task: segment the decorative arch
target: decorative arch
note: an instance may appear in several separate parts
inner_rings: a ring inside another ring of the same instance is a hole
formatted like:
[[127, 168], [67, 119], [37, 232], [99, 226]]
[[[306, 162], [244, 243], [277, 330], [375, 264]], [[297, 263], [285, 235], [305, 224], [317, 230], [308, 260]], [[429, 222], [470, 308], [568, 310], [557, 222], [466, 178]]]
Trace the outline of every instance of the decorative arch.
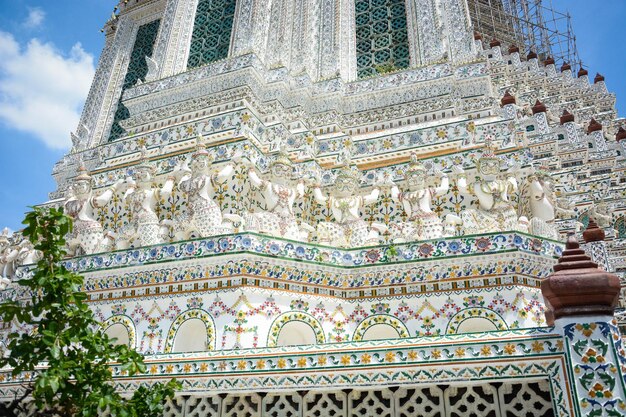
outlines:
[[452, 317], [448, 323], [446, 330], [446, 334], [457, 334], [463, 323], [469, 320], [476, 319], [485, 320], [489, 322], [494, 326], [494, 330], [508, 330], [508, 326], [502, 317], [493, 310], [482, 307], [477, 307], [473, 308], [468, 308], [460, 311]]
[[188, 320], [197, 319], [203, 322], [206, 327], [207, 335], [206, 346], [208, 350], [215, 350], [215, 324], [213, 319], [209, 313], [201, 309], [190, 309], [180, 314], [173, 322], [168, 332], [164, 352], [167, 353], [172, 353], [177, 334], [182, 325]]
[[135, 326], [131, 318], [125, 315], [114, 315], [102, 323], [101, 328], [104, 333], [111, 327], [118, 324], [123, 325], [126, 329], [128, 333], [129, 343], [129, 347], [134, 350], [136, 346], [136, 333]]
[[353, 341], [363, 341], [363, 338], [368, 329], [377, 325], [386, 325], [390, 326], [398, 332], [399, 338], [407, 338], [411, 336], [405, 324], [397, 318], [393, 316], [385, 314], [377, 314], [368, 317], [361, 321], [355, 330], [353, 337]]
[[267, 342], [267, 347], [275, 347], [278, 345], [278, 341], [281, 330], [287, 324], [295, 321], [303, 323], [309, 326], [314, 332], [317, 344], [322, 344], [326, 342], [322, 326], [317, 319], [308, 313], [296, 311], [292, 311], [280, 315], [275, 319], [270, 327]]

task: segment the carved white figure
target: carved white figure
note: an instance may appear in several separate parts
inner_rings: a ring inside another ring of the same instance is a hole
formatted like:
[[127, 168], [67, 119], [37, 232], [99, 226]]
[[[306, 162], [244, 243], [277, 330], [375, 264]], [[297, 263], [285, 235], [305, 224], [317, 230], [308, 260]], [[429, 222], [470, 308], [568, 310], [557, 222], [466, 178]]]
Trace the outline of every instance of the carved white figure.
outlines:
[[520, 195], [518, 210], [519, 215], [529, 219], [529, 228], [528, 232], [535, 235], [553, 239], [559, 239], [558, 229], [555, 224], [557, 213], [557, 203], [551, 176], [547, 171], [541, 169], [528, 176], [522, 185]]
[[[18, 231], [8, 238], [9, 242], [9, 246], [5, 245], [5, 249], [0, 256], [0, 262], [3, 266], [2, 271], [2, 277], [9, 280], [13, 278], [18, 268], [23, 265], [28, 265], [36, 263], [41, 259], [41, 252], [34, 249], [33, 244], [20, 233]], [[8, 236], [8, 232], [5, 235], [3, 231], [3, 235]]]
[[219, 207], [212, 197], [217, 181], [222, 181], [231, 176], [234, 170], [233, 165], [228, 165], [216, 174], [212, 172], [213, 159], [199, 139], [196, 152], [191, 155], [190, 169], [176, 171], [177, 176], [182, 176], [178, 184], [178, 189], [187, 195], [187, 212], [177, 218], [174, 226], [175, 240], [185, 240], [195, 237], [205, 237], [234, 232], [233, 223], [227, 223], [223, 220], [240, 221], [239, 216], [231, 215], [223, 215]]
[[371, 228], [360, 216], [360, 211], [364, 206], [376, 203], [379, 197], [380, 190], [377, 186], [367, 195], [363, 196], [358, 194], [360, 178], [359, 170], [350, 166], [349, 157], [344, 166], [339, 171], [330, 195], [326, 196], [322, 194], [319, 185], [314, 185], [313, 196], [319, 204], [328, 204], [336, 222], [320, 222], [317, 227], [318, 242], [327, 245], [348, 248], [379, 244], [379, 233], [386, 231], [386, 226], [375, 222]]
[[154, 167], [149, 164], [146, 154], [146, 148], [142, 149], [141, 163], [135, 167], [133, 176], [126, 180], [127, 189], [122, 200], [128, 205], [131, 216], [131, 222], [122, 228], [117, 244], [117, 249], [126, 249], [132, 246], [145, 246], [158, 244], [163, 242], [166, 228], [160, 223], [155, 210], [161, 198], [168, 198], [172, 192], [175, 180], [173, 176], [168, 177], [161, 188], [154, 187]]
[[248, 169], [249, 178], [253, 186], [259, 189], [267, 210], [260, 212], [248, 213], [243, 217], [246, 230], [289, 239], [307, 241], [309, 232], [313, 229], [305, 223], [298, 224], [293, 208], [295, 201], [303, 198], [305, 191], [303, 179], [296, 179], [296, 170], [288, 155], [284, 150], [280, 150], [277, 156], [270, 166], [270, 180], [261, 179], [252, 166]]
[[[411, 161], [405, 174], [406, 191], [401, 192], [398, 186], [394, 184], [391, 190], [392, 199], [402, 206], [407, 216], [407, 221], [392, 224], [390, 230], [394, 243], [401, 243], [418, 240], [436, 239], [444, 236], [444, 230], [441, 219], [431, 209], [432, 198], [445, 194], [449, 188], [449, 179], [445, 173], [437, 172], [441, 179], [439, 187], [431, 187], [427, 185], [427, 170], [417, 159], [416, 154], [411, 154]], [[454, 224], [460, 219], [456, 216], [450, 215], [445, 219]], [[445, 228], [448, 233], [455, 228]]]
[[458, 174], [458, 188], [463, 193], [474, 193], [478, 199], [479, 209], [466, 209], [461, 214], [465, 234], [475, 234], [514, 230], [519, 230], [519, 220], [515, 209], [509, 200], [509, 193], [517, 191], [517, 182], [513, 174], [520, 166], [514, 165], [508, 172], [505, 180], [498, 179], [501, 168], [501, 161], [494, 153], [489, 140], [486, 149], [478, 162], [477, 168], [480, 179], [468, 185], [464, 170], [459, 166], [454, 166], [452, 171]]
[[73, 229], [66, 237], [68, 252], [70, 256], [86, 255], [105, 251], [110, 249], [110, 239], [105, 234], [102, 226], [96, 218], [96, 210], [107, 205], [120, 185], [121, 180], [98, 196], [94, 193], [92, 187], [92, 179], [82, 163], [69, 191], [70, 195], [64, 205], [65, 213], [73, 219]]
[[9, 229], [5, 228], [0, 235], [0, 290], [6, 288], [6, 286], [10, 284], [11, 280], [7, 275], [7, 263], [8, 261], [6, 257], [11, 251], [11, 237], [9, 234]]

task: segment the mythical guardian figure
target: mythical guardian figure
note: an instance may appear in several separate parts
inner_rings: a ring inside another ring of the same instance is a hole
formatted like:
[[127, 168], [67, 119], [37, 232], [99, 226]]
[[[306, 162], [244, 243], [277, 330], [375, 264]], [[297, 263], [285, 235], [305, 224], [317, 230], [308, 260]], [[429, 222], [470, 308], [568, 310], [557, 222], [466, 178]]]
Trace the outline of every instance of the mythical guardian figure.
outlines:
[[303, 198], [305, 191], [303, 178], [297, 179], [297, 171], [285, 150], [281, 149], [271, 164], [270, 169], [269, 179], [261, 179], [252, 165], [248, 172], [252, 185], [260, 190], [266, 207], [265, 211], [244, 214], [245, 230], [267, 234], [273, 236], [302, 241], [308, 241], [309, 232], [313, 230], [310, 226], [305, 223], [299, 224], [293, 210], [293, 206], [296, 200]]
[[[412, 153], [410, 162], [405, 174], [406, 191], [401, 192], [398, 186], [394, 184], [391, 190], [392, 199], [402, 206], [407, 216], [407, 221], [391, 224], [391, 235], [394, 243], [403, 243], [418, 240], [436, 239], [444, 236], [444, 230], [441, 219], [430, 209], [433, 198], [445, 194], [449, 188], [449, 180], [447, 174], [437, 171], [436, 175], [442, 178], [439, 187], [428, 187], [427, 182], [427, 170], [418, 160], [416, 155]], [[460, 224], [460, 217], [450, 214], [446, 218], [446, 223], [452, 227], [446, 227], [446, 236], [453, 232], [455, 224]]]
[[529, 233], [539, 236], [554, 239], [559, 239], [558, 229], [555, 224], [558, 206], [551, 175], [545, 169], [539, 169], [527, 177], [520, 190], [520, 200], [518, 206], [518, 214], [529, 219]]
[[322, 194], [319, 185], [315, 185], [313, 191], [314, 197], [319, 204], [328, 204], [336, 222], [319, 222], [317, 229], [318, 242], [327, 245], [348, 248], [379, 244], [379, 234], [385, 232], [387, 227], [379, 223], [374, 223], [371, 228], [360, 216], [360, 211], [364, 206], [376, 203], [379, 197], [380, 189], [376, 186], [368, 195], [364, 196], [358, 194], [360, 178], [360, 172], [350, 164], [350, 158], [348, 154], [339, 171], [330, 195], [326, 196]]
[[[174, 234], [176, 240], [185, 240], [195, 237], [205, 237], [222, 234], [232, 233], [234, 229], [233, 222], [241, 222], [241, 217], [234, 215], [223, 215], [219, 207], [211, 196], [214, 192], [216, 181], [225, 179], [230, 177], [234, 170], [233, 165], [228, 165], [220, 171], [216, 173], [211, 172], [213, 159], [202, 143], [199, 137], [196, 152], [191, 155], [190, 169], [179, 170], [175, 172], [177, 177], [181, 177], [177, 188], [187, 195], [187, 212], [177, 218], [174, 224]], [[230, 220], [229, 224], [223, 221]]]
[[111, 234], [105, 234], [102, 226], [96, 218], [96, 210], [107, 205], [123, 181], [118, 182], [99, 195], [95, 194], [92, 188], [92, 179], [85, 166], [81, 162], [78, 172], [69, 191], [69, 196], [64, 205], [66, 214], [73, 219], [73, 228], [66, 238], [68, 253], [71, 256], [87, 255], [107, 251], [112, 249], [113, 238]]
[[162, 243], [166, 234], [166, 226], [161, 224], [155, 210], [161, 198], [168, 198], [172, 192], [175, 180], [175, 176], [169, 176], [161, 188], [155, 188], [153, 184], [155, 169], [148, 161], [146, 148], [142, 148], [140, 164], [135, 167], [132, 177], [126, 179], [125, 184], [127, 188], [122, 200], [128, 205], [131, 216], [131, 221], [121, 229], [116, 249], [126, 249], [132, 246], [147, 246]]
[[509, 194], [517, 190], [517, 182], [513, 173], [519, 169], [518, 165], [512, 166], [504, 180], [498, 179], [501, 169], [501, 161], [495, 154], [491, 145], [487, 140], [486, 149], [476, 165], [480, 179], [468, 185], [466, 174], [461, 166], [453, 166], [453, 172], [459, 175], [457, 184], [460, 192], [469, 194], [474, 193], [478, 199], [479, 205], [478, 209], [467, 209], [460, 213], [466, 235], [514, 230], [520, 230], [520, 223], [515, 209], [509, 199]]

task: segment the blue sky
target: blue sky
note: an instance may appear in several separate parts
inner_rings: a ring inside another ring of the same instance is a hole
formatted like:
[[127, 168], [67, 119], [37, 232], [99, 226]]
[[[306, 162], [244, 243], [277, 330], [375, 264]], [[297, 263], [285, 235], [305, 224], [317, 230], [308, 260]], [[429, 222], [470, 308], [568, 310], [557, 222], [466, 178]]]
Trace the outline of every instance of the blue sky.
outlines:
[[[17, 230], [28, 206], [46, 201], [48, 192], [54, 190], [55, 184], [51, 176], [53, 165], [68, 149], [70, 143], [69, 132], [74, 131], [104, 42], [100, 29], [111, 14], [115, 0], [0, 0], [0, 225]], [[626, 16], [626, 0], [552, 0], [553, 5], [560, 10], [568, 10], [572, 16], [579, 52], [592, 77], [598, 72], [605, 75], [609, 89], [617, 94], [619, 115], [626, 116], [626, 32], [623, 27]]]

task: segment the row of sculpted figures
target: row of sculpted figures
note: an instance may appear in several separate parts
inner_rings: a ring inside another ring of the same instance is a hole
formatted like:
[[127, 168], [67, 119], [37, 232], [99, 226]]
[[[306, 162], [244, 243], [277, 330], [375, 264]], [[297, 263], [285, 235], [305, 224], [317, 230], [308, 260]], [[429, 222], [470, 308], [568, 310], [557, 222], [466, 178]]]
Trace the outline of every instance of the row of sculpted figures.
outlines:
[[[439, 177], [438, 186], [429, 185], [429, 172], [413, 153], [400, 185], [386, 178], [365, 194], [360, 192], [361, 172], [350, 163], [349, 152], [344, 158], [329, 193], [325, 193], [317, 180], [301, 176], [286, 152], [280, 150], [270, 163], [268, 175], [259, 174], [251, 160], [240, 152], [232, 161], [246, 167], [249, 181], [260, 193], [266, 209], [232, 214], [223, 213], [214, 198], [216, 183], [232, 176], [235, 167], [231, 164], [214, 173], [211, 155], [199, 140], [196, 150], [185, 164], [179, 164], [161, 186], [155, 187], [154, 168], [148, 161], [143, 150], [142, 160], [134, 169], [131, 177], [119, 181], [101, 194], [92, 190], [92, 179], [82, 164], [74, 180], [65, 204], [66, 213], [73, 218], [74, 228], [67, 238], [68, 252], [73, 256], [164, 243], [172, 237], [177, 241], [231, 233], [235, 231], [249, 231], [292, 240], [311, 241], [335, 247], [352, 248], [379, 244], [383, 233], [389, 233], [391, 242], [401, 243], [452, 236], [459, 233], [474, 234], [508, 231], [520, 231], [555, 239], [559, 236], [555, 222], [558, 215], [573, 217], [573, 210], [559, 209], [549, 172], [535, 169], [524, 181], [519, 190], [516, 176], [519, 166], [514, 164], [506, 171], [502, 171], [503, 160], [496, 156], [489, 143], [477, 163], [477, 175], [474, 181], [469, 181], [462, 167], [454, 166], [451, 173], [457, 177], [456, 184], [460, 192], [476, 196], [478, 204], [460, 212], [460, 216], [449, 214], [441, 219], [431, 206], [435, 197], [445, 195], [450, 187], [448, 175], [437, 170], [434, 175]], [[366, 222], [361, 216], [364, 206], [376, 204], [384, 187], [389, 188], [392, 199], [404, 210], [404, 220], [387, 224]], [[106, 231], [97, 219], [97, 210], [107, 205], [116, 192], [129, 209], [130, 221], [115, 233]], [[294, 211], [294, 204], [305, 196], [306, 187], [311, 188], [316, 203], [328, 206], [334, 221], [321, 221], [314, 226], [299, 220]], [[159, 201], [171, 195], [175, 186], [187, 197], [187, 210], [171, 219], [160, 221], [156, 209]], [[519, 191], [520, 197], [517, 210], [509, 196]]]

